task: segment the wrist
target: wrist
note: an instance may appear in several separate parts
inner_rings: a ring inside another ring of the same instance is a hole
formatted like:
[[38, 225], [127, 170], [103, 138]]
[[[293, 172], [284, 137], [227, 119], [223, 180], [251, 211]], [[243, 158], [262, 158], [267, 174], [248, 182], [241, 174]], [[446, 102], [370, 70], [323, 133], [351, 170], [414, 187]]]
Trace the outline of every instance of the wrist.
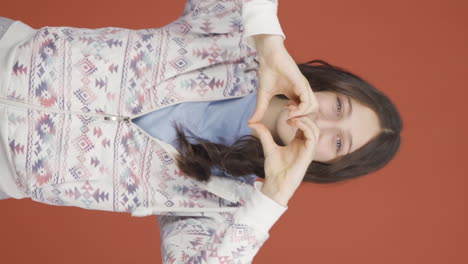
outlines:
[[282, 193], [281, 193], [280, 189], [272, 185], [267, 183], [267, 181], [265, 181], [262, 186], [261, 190], [260, 191], [265, 195], [279, 204], [284, 207], [287, 207], [288, 202], [290, 198]]
[[258, 54], [259, 58], [262, 59], [266, 57], [276, 53], [280, 50], [284, 49], [284, 39], [281, 35], [269, 34], [257, 34], [259, 35], [254, 35], [253, 37]]

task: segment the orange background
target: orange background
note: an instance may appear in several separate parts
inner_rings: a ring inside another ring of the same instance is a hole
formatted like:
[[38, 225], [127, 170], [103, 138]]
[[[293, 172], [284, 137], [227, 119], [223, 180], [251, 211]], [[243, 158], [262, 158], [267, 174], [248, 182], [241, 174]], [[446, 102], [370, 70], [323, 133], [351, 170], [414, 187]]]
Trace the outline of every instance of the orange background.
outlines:
[[[399, 108], [404, 119], [403, 145], [400, 152], [394, 161], [384, 169], [372, 175], [347, 183], [325, 186], [304, 184], [289, 203], [289, 209], [271, 230], [270, 237], [256, 257], [254, 263], [357, 263], [361, 264], [446, 263], [455, 264], [468, 263], [468, 194], [468, 175], [463, 164], [467, 165], [468, 135], [467, 127], [468, 65], [468, 0], [395, 0], [391, 1], [361, 0], [280, 0], [279, 17], [287, 37], [286, 46], [297, 62], [319, 58], [344, 67], [367, 79], [391, 97]], [[2, 263], [161, 263], [159, 235], [156, 217], [135, 218], [127, 214], [83, 210], [79, 208], [50, 206], [33, 202], [29, 199], [17, 200], [0, 201], [1, 215], [0, 243]], [[112, 26], [137, 29], [162, 26], [175, 20], [182, 12], [185, 1], [139, 0], [126, 1], [106, 0], [83, 0], [79, 1], [37, 0], [5, 1], [1, 4], [0, 15], [21, 21], [35, 28], [46, 26], [68, 26], [91, 28]]]

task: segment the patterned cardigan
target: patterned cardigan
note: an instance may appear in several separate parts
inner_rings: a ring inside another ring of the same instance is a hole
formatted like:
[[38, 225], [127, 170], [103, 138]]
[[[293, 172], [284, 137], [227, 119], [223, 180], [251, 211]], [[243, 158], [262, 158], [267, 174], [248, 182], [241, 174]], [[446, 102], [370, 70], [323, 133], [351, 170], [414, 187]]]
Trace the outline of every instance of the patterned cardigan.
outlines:
[[[268, 237], [268, 231], [287, 208], [281, 206], [260, 192], [261, 182], [251, 185], [215, 176], [207, 183], [194, 180], [181, 172], [175, 164], [176, 150], [169, 144], [151, 136], [132, 122], [132, 118], [181, 102], [228, 99], [247, 95], [257, 88], [257, 65], [255, 48], [244, 40], [242, 18], [245, 2], [240, 0], [188, 0], [181, 18], [161, 28], [134, 30], [112, 27], [93, 29], [62, 27], [44, 27], [30, 32], [30, 37], [18, 44], [11, 58], [12, 65], [6, 89], [0, 89], [0, 104], [7, 106], [8, 142], [16, 185], [20, 191], [33, 200], [53, 205], [82, 207], [88, 209], [127, 212], [136, 217], [157, 214], [161, 232], [163, 263], [250, 263], [258, 250]], [[276, 10], [276, 1], [251, 0], [272, 7]], [[28, 27], [17, 20], [18, 27]]]

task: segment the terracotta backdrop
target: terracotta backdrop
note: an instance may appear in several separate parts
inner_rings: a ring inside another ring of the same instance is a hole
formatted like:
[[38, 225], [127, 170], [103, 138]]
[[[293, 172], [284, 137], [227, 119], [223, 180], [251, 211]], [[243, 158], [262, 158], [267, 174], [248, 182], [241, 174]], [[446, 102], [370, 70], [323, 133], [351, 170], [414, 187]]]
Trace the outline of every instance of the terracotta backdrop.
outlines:
[[[279, 17], [287, 37], [286, 46], [297, 62], [318, 58], [344, 67], [367, 79], [381, 89], [395, 101], [404, 119], [403, 143], [399, 154], [391, 164], [379, 172], [348, 183], [324, 186], [304, 183], [290, 202], [288, 210], [272, 229], [270, 238], [264, 245], [253, 263], [306, 263], [413, 264], [468, 263], [468, 176], [466, 172], [468, 143], [468, 84], [468, 0], [394, 0], [390, 1], [368, 0], [280, 0]], [[161, 263], [159, 235], [156, 217], [134, 218], [128, 215], [38, 204], [29, 199], [17, 200], [0, 201], [2, 213], [0, 235], [1, 263]], [[185, 1], [141, 0], [85, 0], [77, 1], [55, 0], [25, 0], [21, 1], [2, 1], [0, 15], [25, 22], [35, 28], [46, 26], [68, 26], [91, 28], [112, 26], [137, 29], [162, 26], [174, 20], [181, 14]]]

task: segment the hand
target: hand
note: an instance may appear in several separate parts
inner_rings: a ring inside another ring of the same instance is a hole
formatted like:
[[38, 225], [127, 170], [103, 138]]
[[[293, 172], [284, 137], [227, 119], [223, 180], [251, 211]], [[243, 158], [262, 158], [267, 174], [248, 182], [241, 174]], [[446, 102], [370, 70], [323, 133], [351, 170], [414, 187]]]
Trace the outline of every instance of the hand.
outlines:
[[249, 127], [255, 130], [259, 136], [265, 156], [265, 180], [261, 191], [266, 195], [281, 205], [286, 206], [289, 200], [301, 183], [306, 171], [313, 159], [316, 145], [320, 132], [318, 128], [308, 116], [300, 116], [292, 119], [287, 122], [298, 128], [294, 139], [286, 146], [279, 146], [275, 143], [271, 134], [267, 127], [260, 123], [249, 124]]
[[306, 78], [303, 76], [298, 67], [283, 45], [283, 38], [279, 35], [268, 35], [262, 34], [254, 36], [256, 46], [258, 53], [259, 61], [260, 65], [258, 69], [259, 86], [256, 109], [254, 113], [248, 121], [250, 123], [255, 123], [261, 121], [268, 107], [270, 101], [273, 96], [279, 94], [285, 94], [288, 98], [292, 100], [292, 105], [298, 105], [297, 109], [289, 112], [288, 118], [310, 114], [318, 109], [318, 102]]

